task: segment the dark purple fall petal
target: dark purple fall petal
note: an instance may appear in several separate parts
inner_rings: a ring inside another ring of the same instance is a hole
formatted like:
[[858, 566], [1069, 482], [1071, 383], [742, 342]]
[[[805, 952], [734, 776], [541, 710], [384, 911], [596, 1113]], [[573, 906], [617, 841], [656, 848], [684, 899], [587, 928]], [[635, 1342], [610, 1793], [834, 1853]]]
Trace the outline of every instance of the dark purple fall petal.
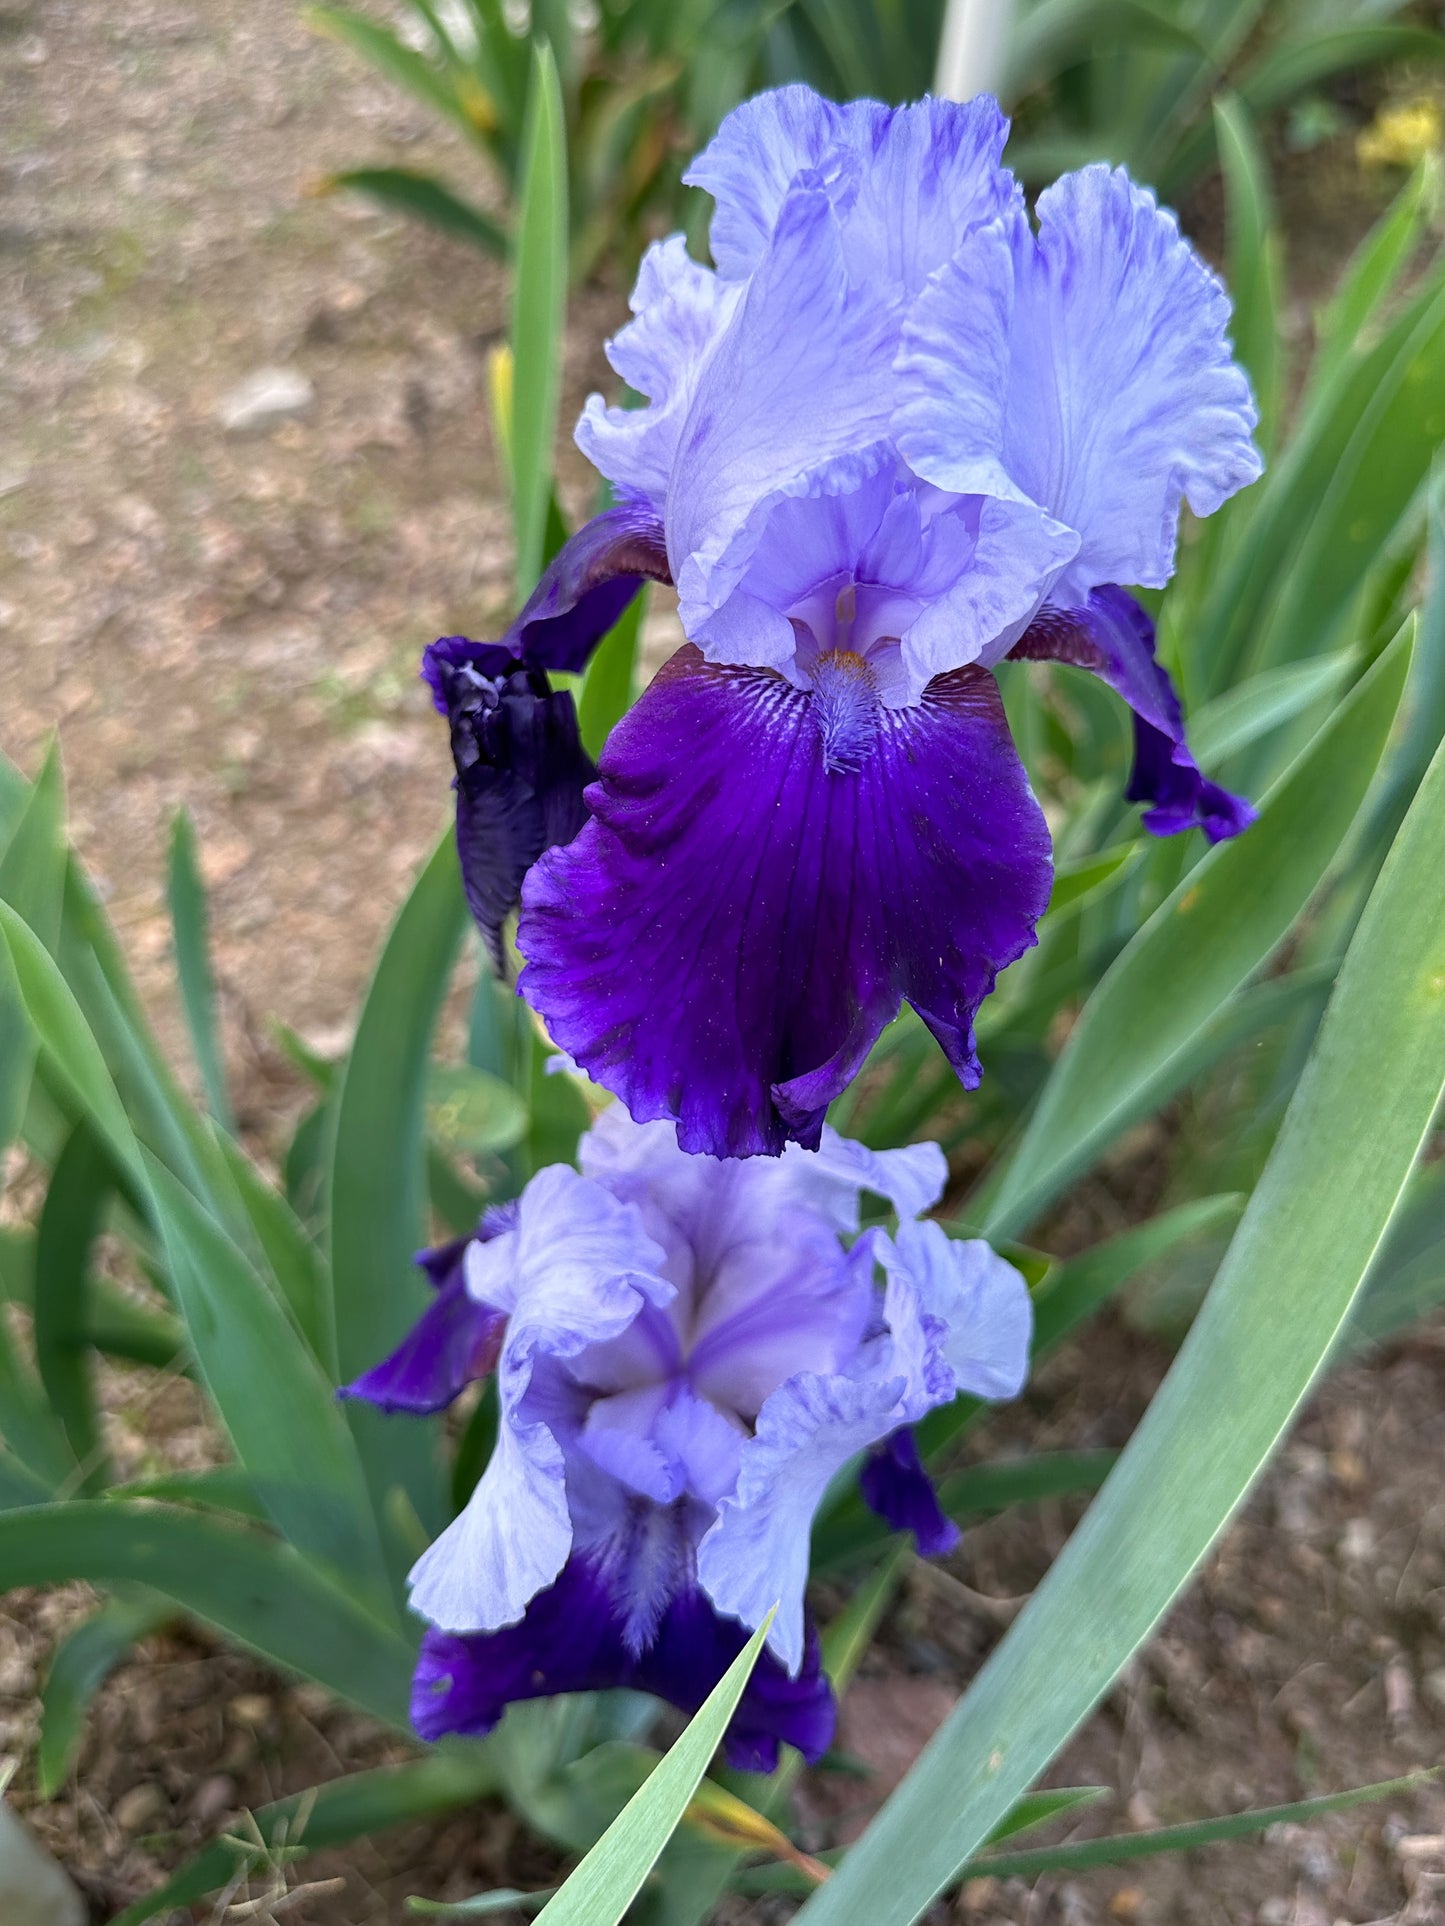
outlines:
[[543, 672], [514, 666], [507, 674], [488, 680], [471, 668], [438, 664], [438, 677], [446, 696], [456, 777], [458, 850], [466, 898], [500, 975], [505, 965], [501, 930], [519, 900], [522, 877], [547, 847], [572, 840], [586, 818], [583, 790], [596, 772], [581, 743], [572, 695], [552, 691]]
[[961, 1538], [957, 1526], [942, 1511], [933, 1481], [920, 1461], [912, 1428], [901, 1428], [867, 1454], [859, 1473], [860, 1492], [867, 1506], [895, 1531], [912, 1531], [919, 1555], [940, 1557], [953, 1549]]
[[460, 1275], [442, 1287], [397, 1350], [340, 1392], [343, 1397], [363, 1399], [387, 1411], [426, 1415], [445, 1409], [469, 1383], [492, 1373], [505, 1329], [505, 1314], [471, 1300]]
[[597, 642], [611, 630], [645, 579], [671, 581], [662, 526], [650, 506], [624, 501], [595, 516], [562, 545], [502, 642], [530, 666], [574, 674], [583, 670]]
[[424, 653], [422, 674], [431, 689], [436, 707], [447, 714], [446, 670], [469, 666], [485, 679], [497, 679], [519, 663], [534, 669], [574, 673], [583, 670], [596, 644], [613, 628], [644, 579], [670, 581], [662, 528], [651, 508], [627, 501], [602, 512], [571, 536], [551, 561], [517, 619], [497, 642], [475, 642], [464, 636], [445, 637], [430, 645]]
[[1127, 800], [1151, 804], [1141, 817], [1145, 827], [1157, 836], [1171, 835], [1198, 825], [1211, 843], [1234, 837], [1256, 819], [1254, 806], [1204, 778], [1188, 749], [1180, 704], [1168, 673], [1156, 660], [1154, 624], [1142, 606], [1122, 588], [1107, 586], [1093, 591], [1085, 607], [1072, 609], [1045, 607], [1010, 653], [1012, 658], [1059, 660], [1094, 671], [1129, 704], [1134, 716], [1135, 761], [1126, 793]]
[[816, 1148], [827, 1104], [846, 1087], [905, 997], [932, 1031], [968, 1088], [980, 1080], [971, 1023], [999, 970], [1030, 946], [1051, 885], [1049, 833], [1014, 750], [992, 674], [972, 667], [935, 679], [917, 706], [877, 710], [875, 738], [861, 756], [831, 756], [816, 698], [766, 670], [710, 665], [689, 645], [678, 652], [612, 734], [587, 802], [593, 817], [569, 848], [552, 850], [528, 875], [518, 942], [527, 961], [519, 984], [560, 1047], [625, 1101], [636, 1119], [674, 1118], [684, 1150], [726, 1156], [780, 1152], [789, 1138]]
[[[551, 1587], [535, 1596], [520, 1622], [492, 1633], [453, 1635], [430, 1628], [424, 1635], [413, 1686], [411, 1716], [419, 1735], [433, 1741], [453, 1732], [479, 1737], [492, 1730], [510, 1702], [558, 1694], [623, 1687], [650, 1692], [690, 1714], [696, 1711], [748, 1640], [745, 1627], [720, 1617], [695, 1587], [674, 1599], [663, 1614], [652, 1642], [637, 1656], [628, 1649], [622, 1616], [594, 1566], [574, 1555]], [[835, 1704], [821, 1665], [817, 1638], [811, 1632], [799, 1676], [793, 1680], [767, 1650], [761, 1655], [724, 1740], [729, 1763], [739, 1770], [772, 1771], [782, 1742], [795, 1746], [812, 1763], [822, 1756], [834, 1735]]]
[[437, 1295], [394, 1352], [349, 1385], [339, 1388], [338, 1397], [363, 1399], [386, 1411], [428, 1415], [446, 1408], [468, 1384], [493, 1372], [505, 1331], [505, 1314], [468, 1296], [465, 1281], [465, 1252], [471, 1241], [485, 1241], [512, 1226], [515, 1205], [489, 1206], [474, 1237], [458, 1237], [438, 1247], [417, 1252], [415, 1261]]

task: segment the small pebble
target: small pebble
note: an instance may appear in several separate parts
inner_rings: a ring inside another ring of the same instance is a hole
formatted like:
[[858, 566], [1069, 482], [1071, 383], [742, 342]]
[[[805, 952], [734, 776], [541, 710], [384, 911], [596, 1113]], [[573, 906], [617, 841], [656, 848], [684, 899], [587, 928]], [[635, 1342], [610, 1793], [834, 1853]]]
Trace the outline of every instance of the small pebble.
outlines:
[[1366, 1517], [1356, 1517], [1347, 1522], [1341, 1538], [1340, 1547], [1342, 1555], [1349, 1563], [1366, 1563], [1373, 1557], [1376, 1547], [1376, 1535], [1372, 1521]]
[[228, 432], [241, 433], [267, 426], [308, 410], [314, 402], [315, 392], [311, 381], [297, 368], [267, 367], [256, 370], [233, 388], [222, 398], [217, 411], [221, 424]]
[[116, 1800], [111, 1815], [123, 1831], [133, 1834], [140, 1833], [155, 1825], [167, 1811], [167, 1801], [160, 1787], [150, 1782], [142, 1782], [131, 1787]]
[[230, 1701], [230, 1711], [236, 1720], [245, 1725], [256, 1726], [265, 1722], [269, 1716], [272, 1708], [270, 1699], [264, 1694], [248, 1693], [238, 1695]]
[[1421, 1861], [1435, 1859], [1445, 1855], [1445, 1835], [1435, 1834], [1405, 1835], [1395, 1843], [1394, 1850], [1400, 1859], [1408, 1861]]
[[1335, 1480], [1348, 1490], [1359, 1490], [1367, 1480], [1367, 1468], [1359, 1453], [1348, 1448], [1342, 1448], [1330, 1453], [1329, 1468]]
[[205, 1779], [196, 1790], [190, 1802], [190, 1813], [202, 1826], [213, 1827], [222, 1816], [235, 1807], [237, 1795], [235, 1780], [224, 1774], [215, 1774]]
[[1402, 1660], [1392, 1659], [1385, 1668], [1384, 1683], [1387, 1714], [1391, 1726], [1397, 1728], [1409, 1723], [1413, 1717], [1415, 1705], [1413, 1682], [1407, 1667]]

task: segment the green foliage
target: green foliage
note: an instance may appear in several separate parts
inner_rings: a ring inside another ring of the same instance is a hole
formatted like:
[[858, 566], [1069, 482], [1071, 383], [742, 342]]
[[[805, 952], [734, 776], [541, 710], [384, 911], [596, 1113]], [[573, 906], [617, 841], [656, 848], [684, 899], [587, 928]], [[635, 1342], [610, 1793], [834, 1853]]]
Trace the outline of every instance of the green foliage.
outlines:
[[567, 182], [565, 132], [556, 62], [544, 43], [536, 48], [523, 141], [523, 166], [516, 242], [512, 322], [513, 391], [509, 443], [516, 542], [516, 569], [520, 599], [526, 598], [542, 569], [548, 513], [552, 503], [553, 448], [561, 375], [561, 337], [565, 316], [566, 284]]
[[70, 1773], [82, 1740], [85, 1716], [94, 1693], [139, 1640], [163, 1626], [174, 1613], [168, 1603], [138, 1593], [114, 1597], [68, 1634], [56, 1648], [42, 1693], [42, 1719], [37, 1778], [42, 1797], [53, 1797]]
[[215, 993], [208, 951], [207, 910], [203, 885], [198, 869], [194, 828], [187, 812], [179, 811], [173, 825], [169, 890], [177, 976], [188, 1026], [209, 1109], [224, 1131], [235, 1134], [221, 1051], [215, 1025]]
[[1309, 902], [1361, 807], [1395, 718], [1410, 660], [1402, 637], [1330, 716], [1319, 735], [1266, 799], [1250, 834], [1218, 845], [1180, 881], [1102, 978], [1043, 1091], [1018, 1148], [1003, 1166], [979, 1219], [990, 1237], [1021, 1233], [1124, 1127], [1157, 1108], [1175, 1087], [1174, 1067], [1209, 1023], [1265, 963]]
[[1328, 1015], [1271, 1157], [1208, 1299], [1177, 1360], [1100, 1496], [1005, 1639], [925, 1754], [839, 1869], [799, 1914], [812, 1926], [847, 1921], [906, 1926], [959, 1874], [1013, 1800], [1032, 1783], [1156, 1625], [1257, 1476], [1330, 1350], [1390, 1223], [1445, 1088], [1445, 878], [1435, 857], [1445, 830], [1445, 752], [1442, 747], [1393, 847], [1345, 961]]
[[[1391, 62], [1439, 67], [1445, 39], [1428, 27], [1392, 23], [1401, 0], [1277, 0], [1018, 0], [998, 92], [1020, 125], [1011, 161], [1031, 185], [1093, 159], [1122, 162], [1173, 201], [1218, 159], [1237, 203], [1254, 201], [1262, 184], [1250, 123], [1283, 113], [1341, 76]], [[561, 3], [531, 7], [531, 45], [548, 44], [557, 67], [570, 163], [571, 269], [579, 279], [612, 250], [630, 264], [649, 233], [698, 225], [680, 182], [681, 169], [738, 101], [766, 87], [804, 80], [833, 99], [915, 100], [933, 88], [946, 0], [608, 0], [587, 28]], [[490, 179], [486, 209], [434, 176], [401, 167], [362, 167], [332, 175], [323, 187], [361, 191], [501, 258], [508, 253], [509, 222], [491, 212], [491, 202], [524, 204], [530, 45], [498, 0], [468, 0], [454, 11], [406, 0], [403, 29], [344, 6], [314, 6], [306, 17], [463, 136]], [[1275, 276], [1275, 263], [1240, 238], [1230, 261], [1242, 313], [1241, 352], [1263, 396], [1267, 441], [1277, 406], [1274, 337], [1254, 288]], [[1269, 209], [1255, 202], [1263, 241]]]

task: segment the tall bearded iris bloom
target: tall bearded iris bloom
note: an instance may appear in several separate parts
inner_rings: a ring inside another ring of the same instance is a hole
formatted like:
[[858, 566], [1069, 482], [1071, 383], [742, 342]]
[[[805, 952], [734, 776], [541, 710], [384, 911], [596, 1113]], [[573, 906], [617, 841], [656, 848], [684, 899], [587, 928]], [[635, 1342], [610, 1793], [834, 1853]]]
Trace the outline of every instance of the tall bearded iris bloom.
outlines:
[[[936, 1145], [873, 1154], [826, 1131], [817, 1154], [792, 1148], [776, 1162], [726, 1162], [682, 1153], [670, 1123], [637, 1124], [614, 1105], [581, 1141], [581, 1172], [554, 1166], [535, 1175], [508, 1216], [485, 1219], [476, 1239], [432, 1265], [438, 1297], [398, 1354], [352, 1389], [394, 1408], [435, 1409], [495, 1362], [500, 1416], [495, 1453], [466, 1508], [412, 1570], [411, 1605], [429, 1621], [414, 1688], [413, 1719], [424, 1736], [490, 1730], [511, 1700], [629, 1684], [694, 1711], [775, 1603], [778, 1607], [765, 1651], [727, 1736], [734, 1764], [771, 1770], [783, 1740], [816, 1759], [831, 1739], [834, 1706], [804, 1605], [810, 1526], [828, 1483], [861, 1453], [863, 1495], [892, 1525], [915, 1530], [921, 1550], [944, 1550], [953, 1540], [906, 1428], [963, 1389], [984, 1397], [1012, 1397], [1023, 1381], [1031, 1320], [1021, 1277], [982, 1243], [957, 1243], [916, 1215], [938, 1199], [946, 1169]], [[863, 1191], [881, 1194], [899, 1215], [896, 1234], [858, 1229]]]
[[969, 1087], [979, 1080], [973, 1017], [999, 971], [1028, 947], [1051, 890], [1050, 838], [1009, 735], [992, 670], [1008, 656], [1063, 659], [1098, 673], [1133, 709], [1137, 753], [1129, 790], [1151, 831], [1234, 835], [1253, 812], [1200, 774], [1186, 746], [1179, 704], [1131, 586], [1161, 587], [1171, 576], [1181, 503], [1206, 516], [1260, 472], [1249, 386], [1230, 353], [1225, 292], [1149, 193], [1101, 165], [1064, 177], [1029, 211], [1000, 159], [1007, 126], [993, 101], [837, 107], [798, 86], [753, 99], [730, 116], [687, 177], [714, 195], [713, 270], [694, 264], [678, 237], [651, 249], [611, 360], [649, 405], [631, 412], [589, 401], [577, 438], [622, 502], [575, 537], [511, 635], [512, 661], [546, 669], [564, 605], [576, 641], [609, 570], [626, 587], [664, 555], [688, 639], [606, 744], [576, 835], [556, 835], [525, 877], [518, 943], [527, 963], [520, 986], [563, 1049], [642, 1117], [674, 1119], [684, 1148], [736, 1156], [818, 1142], [823, 1116], [906, 998]]

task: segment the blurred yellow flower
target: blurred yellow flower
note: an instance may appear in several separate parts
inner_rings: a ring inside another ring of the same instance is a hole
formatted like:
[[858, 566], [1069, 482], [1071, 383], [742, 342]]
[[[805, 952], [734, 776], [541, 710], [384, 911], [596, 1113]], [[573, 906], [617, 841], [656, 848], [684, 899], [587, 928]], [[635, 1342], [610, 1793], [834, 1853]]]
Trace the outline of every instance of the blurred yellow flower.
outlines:
[[1442, 136], [1442, 117], [1439, 103], [1427, 95], [1409, 101], [1382, 108], [1371, 125], [1358, 135], [1356, 143], [1357, 158], [1364, 167], [1411, 166], [1440, 147]]

